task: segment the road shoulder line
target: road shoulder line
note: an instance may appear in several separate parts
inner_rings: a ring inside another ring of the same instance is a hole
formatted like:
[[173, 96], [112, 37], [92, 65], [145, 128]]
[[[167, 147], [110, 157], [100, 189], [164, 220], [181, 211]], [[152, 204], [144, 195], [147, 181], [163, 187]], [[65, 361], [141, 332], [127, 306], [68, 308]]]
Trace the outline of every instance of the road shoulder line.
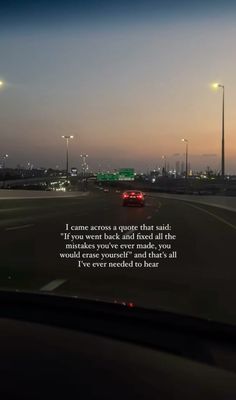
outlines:
[[221, 222], [235, 230], [236, 230], [236, 226], [232, 224], [223, 218], [218, 216], [215, 214], [209, 211], [204, 209], [205, 208], [199, 207], [189, 203], [187, 201], [184, 203], [191, 207], [206, 213], [207, 214]]
[[40, 288], [40, 291], [52, 291], [54, 290], [60, 286], [67, 281], [65, 280], [67, 279], [57, 279], [52, 281]]
[[23, 225], [8, 227], [4, 229], [7, 231], [11, 231], [16, 230], [29, 228], [34, 226], [34, 224], [29, 224], [25, 225]]

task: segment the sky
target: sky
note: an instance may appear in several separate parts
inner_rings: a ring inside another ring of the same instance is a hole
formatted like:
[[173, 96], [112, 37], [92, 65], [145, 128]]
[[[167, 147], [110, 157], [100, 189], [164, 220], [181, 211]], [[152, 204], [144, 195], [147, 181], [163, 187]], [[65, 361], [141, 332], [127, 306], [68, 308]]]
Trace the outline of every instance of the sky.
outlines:
[[206, 1], [191, 2], [183, 1], [123, 1], [117, 2], [102, 0], [50, 2], [50, 6], [44, 0], [36, 2], [11, 1], [3, 4], [0, 19], [0, 79], [5, 83], [0, 90], [0, 157], [8, 153], [8, 166], [25, 165], [29, 162], [38, 167], [65, 168], [65, 143], [61, 135], [74, 135], [70, 143], [70, 167], [80, 167], [82, 153], [88, 154], [89, 166], [93, 169], [110, 169], [122, 167], [133, 167], [139, 170], [152, 169], [162, 165], [162, 155], [166, 156], [170, 166], [184, 159], [185, 147], [181, 137], [189, 140], [189, 158], [192, 169], [204, 169], [208, 166], [220, 170], [222, 90], [211, 90], [211, 82], [219, 82], [225, 85], [225, 132], [226, 172], [236, 173], [236, 128], [235, 119], [236, 97], [236, 55], [235, 48], [236, 26], [236, 7], [232, 1]]

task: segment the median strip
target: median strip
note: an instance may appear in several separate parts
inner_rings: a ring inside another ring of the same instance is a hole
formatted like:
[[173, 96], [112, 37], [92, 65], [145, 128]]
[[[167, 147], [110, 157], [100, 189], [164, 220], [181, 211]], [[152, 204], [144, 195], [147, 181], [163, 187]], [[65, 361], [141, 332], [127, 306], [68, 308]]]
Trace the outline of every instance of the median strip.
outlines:
[[41, 288], [40, 291], [52, 291], [59, 287], [60, 286], [67, 281], [64, 279], [57, 279], [55, 280], [54, 280], [50, 282]]

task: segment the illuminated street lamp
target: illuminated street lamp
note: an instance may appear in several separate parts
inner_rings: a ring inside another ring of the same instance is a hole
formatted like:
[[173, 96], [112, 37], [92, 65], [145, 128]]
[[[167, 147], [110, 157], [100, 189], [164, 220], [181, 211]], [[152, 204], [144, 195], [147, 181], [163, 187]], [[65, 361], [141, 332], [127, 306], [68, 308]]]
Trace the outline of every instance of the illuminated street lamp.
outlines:
[[2, 156], [2, 160], [1, 164], [2, 168], [5, 168], [6, 166], [6, 159], [9, 157], [8, 154], [6, 154]]
[[225, 90], [224, 85], [217, 83], [212, 84], [212, 86], [215, 89], [221, 88], [222, 90], [222, 136], [221, 161], [221, 173], [223, 179], [225, 175], [225, 151], [224, 134], [224, 94]]
[[5, 154], [3, 158], [4, 160], [4, 168], [6, 168], [6, 161], [9, 156], [7, 155], [9, 154]]
[[186, 144], [186, 149], [185, 153], [186, 161], [185, 176], [186, 180], [188, 176], [188, 140], [183, 138], [182, 141], [183, 142], [187, 143]]
[[63, 139], [66, 139], [66, 173], [67, 179], [68, 181], [69, 169], [68, 171], [69, 161], [69, 153], [68, 149], [69, 145], [69, 139], [73, 139], [75, 137], [70, 135], [66, 136], [62, 136]]
[[[8, 159], [8, 154], [5, 154], [2, 159], [2, 167], [6, 168], [5, 167], [5, 161], [7, 157]], [[2, 83], [4, 82], [0, 80], [0, 87], [2, 87], [4, 83]]]

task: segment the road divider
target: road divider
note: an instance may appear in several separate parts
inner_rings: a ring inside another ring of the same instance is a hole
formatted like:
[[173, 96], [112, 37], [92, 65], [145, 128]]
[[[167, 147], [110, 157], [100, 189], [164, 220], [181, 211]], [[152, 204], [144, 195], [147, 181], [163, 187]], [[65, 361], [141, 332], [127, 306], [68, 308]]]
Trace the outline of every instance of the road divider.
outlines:
[[15, 190], [1, 189], [0, 192], [0, 200], [10, 200], [15, 199], [13, 200], [28, 199], [46, 199], [65, 198], [81, 198], [81, 199], [89, 195], [89, 192], [55, 192], [31, 190]]
[[184, 195], [180, 194], [180, 195], [164, 193], [158, 193], [150, 195], [150, 197], [155, 198], [162, 198], [166, 199], [175, 200], [200, 204], [201, 206], [201, 204], [218, 208], [224, 209], [230, 211], [236, 212], [236, 197], [219, 196], [215, 196], [207, 195], [209, 196], [189, 195]]

